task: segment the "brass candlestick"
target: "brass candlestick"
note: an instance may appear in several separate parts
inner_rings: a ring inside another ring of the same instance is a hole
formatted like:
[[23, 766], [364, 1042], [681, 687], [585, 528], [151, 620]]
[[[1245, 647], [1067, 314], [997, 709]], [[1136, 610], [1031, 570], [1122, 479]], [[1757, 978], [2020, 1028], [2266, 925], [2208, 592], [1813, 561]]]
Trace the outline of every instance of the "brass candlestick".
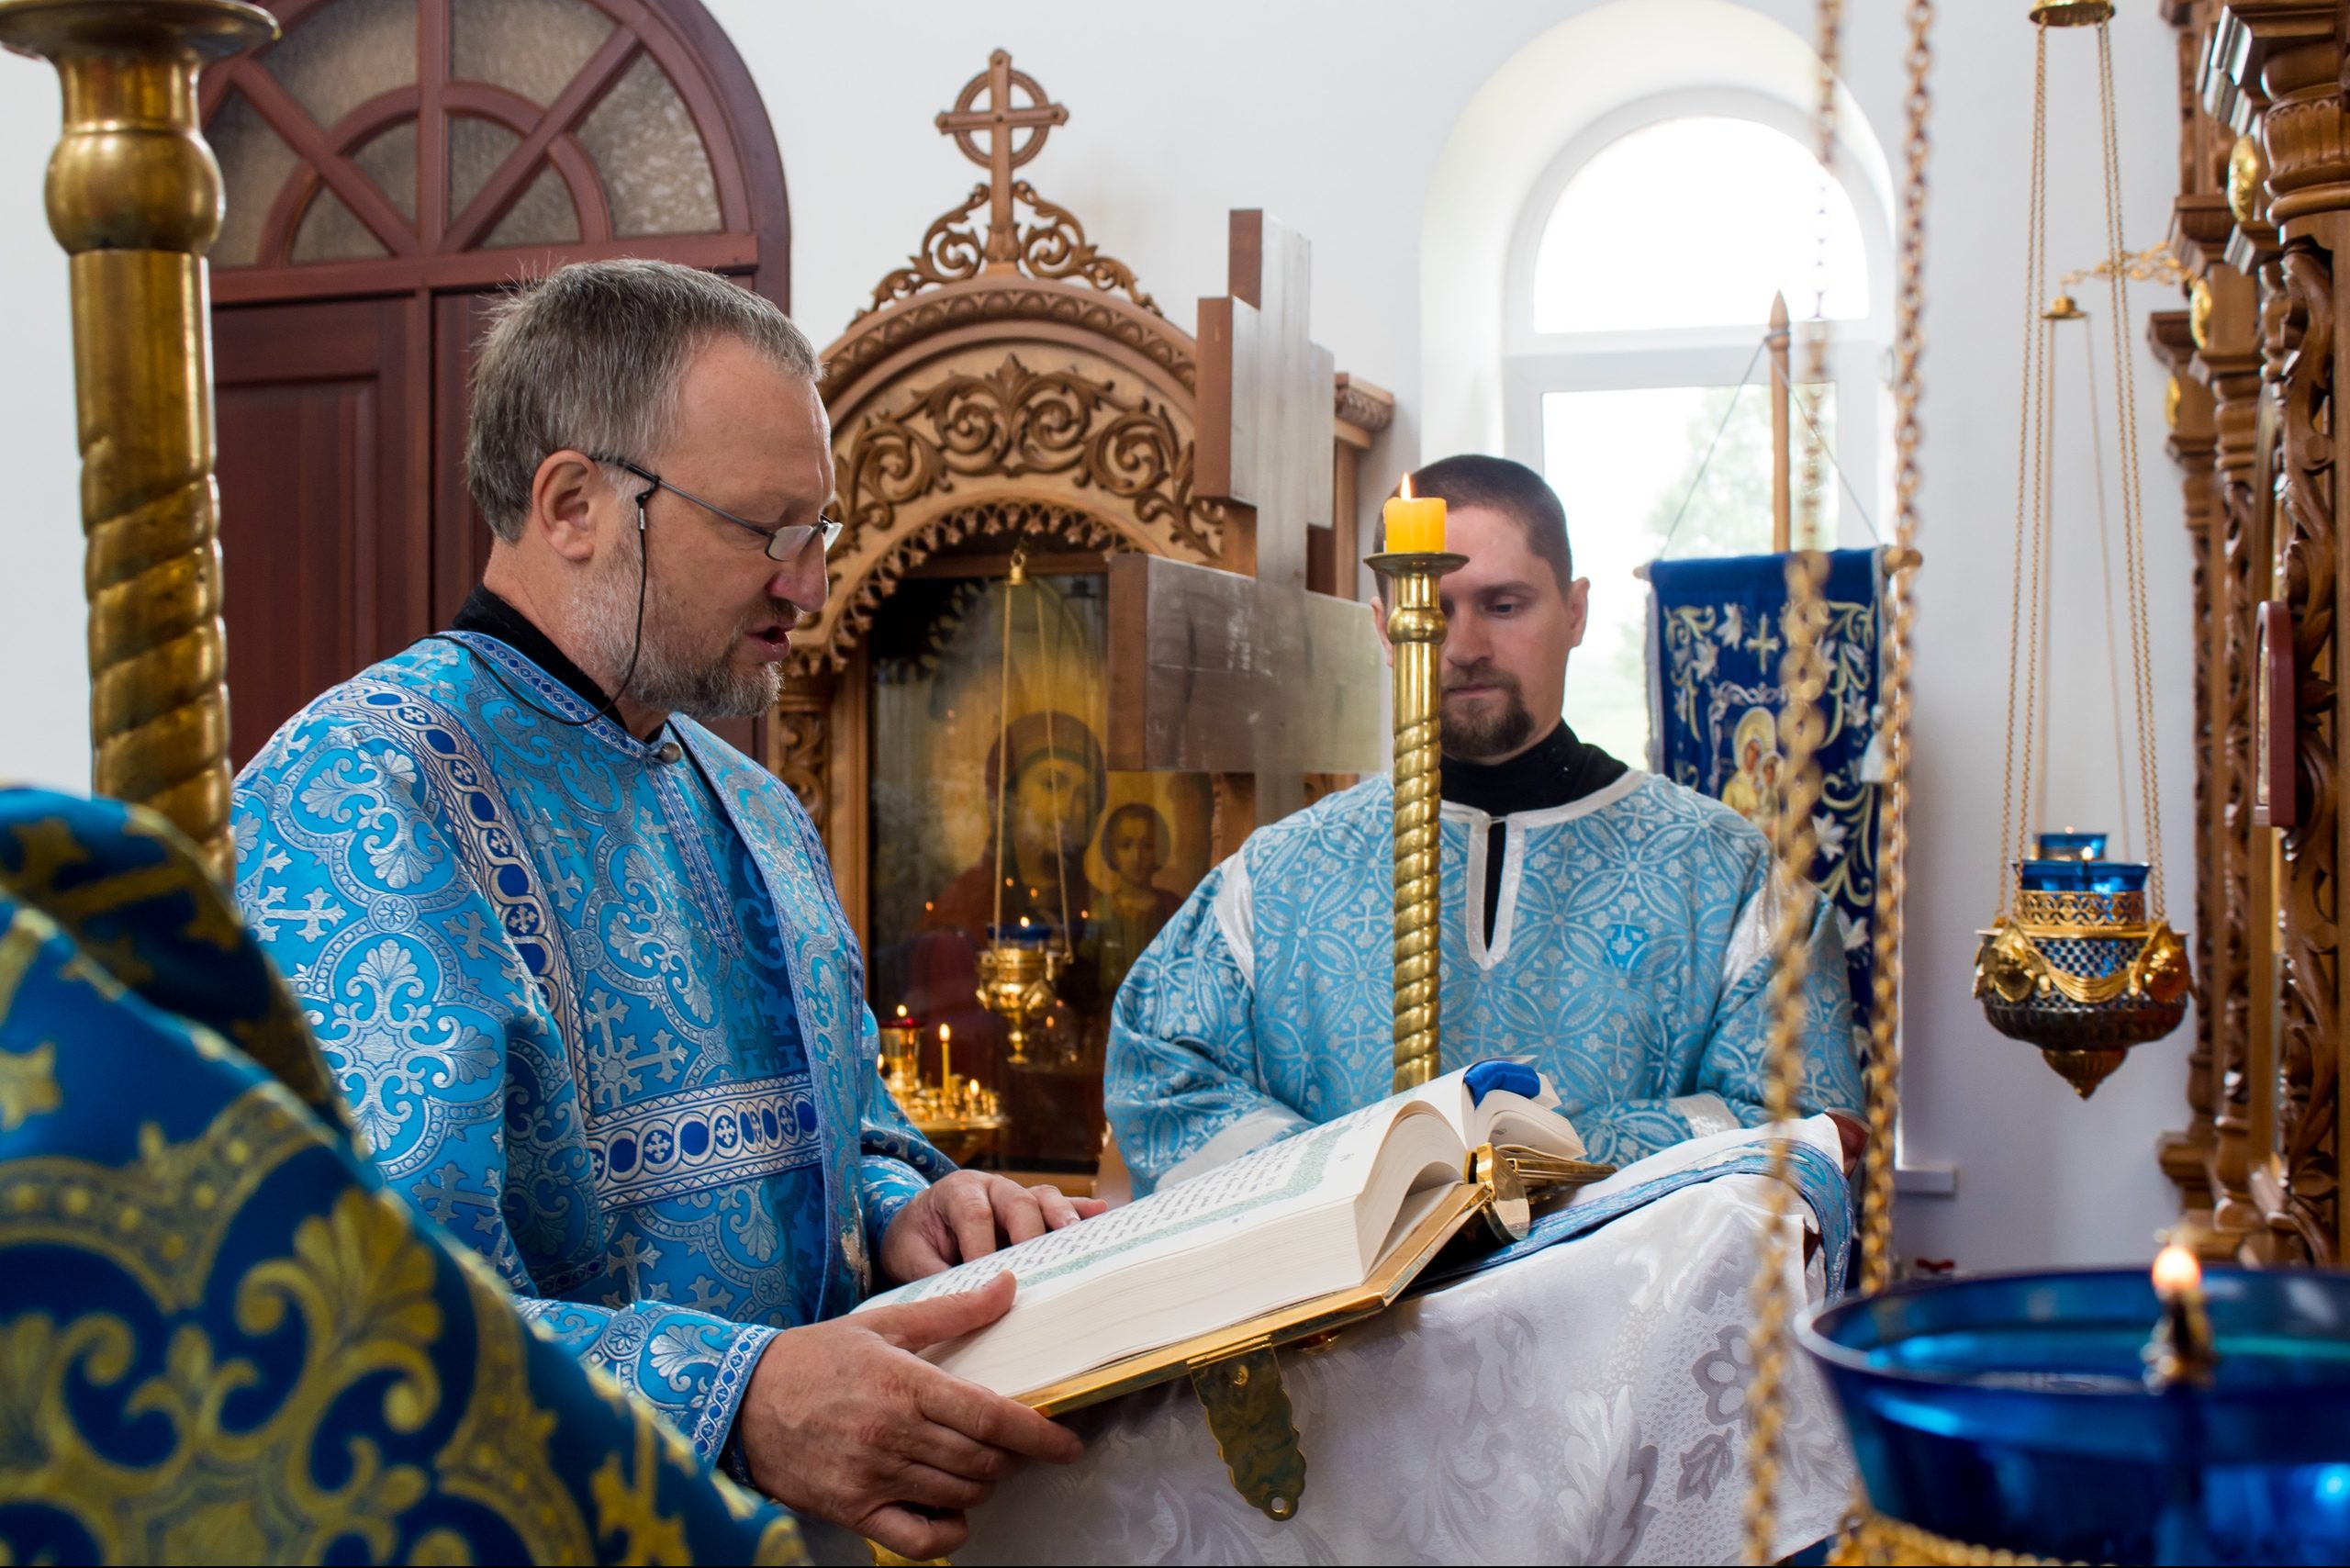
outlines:
[[237, 0], [6, 0], [0, 4], [0, 41], [50, 59], [62, 78], [64, 133], [49, 163], [45, 199], [51, 230], [69, 255], [87, 568], [95, 792], [154, 807], [191, 837], [216, 876], [232, 876], [227, 712], [205, 254], [221, 225], [222, 177], [199, 129], [196, 78], [202, 67], [277, 36], [269, 13]]
[[1439, 777], [1441, 734], [1438, 662], [1448, 623], [1438, 597], [1437, 579], [1466, 564], [1462, 554], [1438, 552], [1385, 552], [1370, 556], [1367, 563], [1386, 583], [1387, 634], [1392, 649], [1393, 751], [1394, 1018], [1393, 1089], [1399, 1092], [1427, 1084], [1439, 1066], [1440, 944], [1440, 884]]

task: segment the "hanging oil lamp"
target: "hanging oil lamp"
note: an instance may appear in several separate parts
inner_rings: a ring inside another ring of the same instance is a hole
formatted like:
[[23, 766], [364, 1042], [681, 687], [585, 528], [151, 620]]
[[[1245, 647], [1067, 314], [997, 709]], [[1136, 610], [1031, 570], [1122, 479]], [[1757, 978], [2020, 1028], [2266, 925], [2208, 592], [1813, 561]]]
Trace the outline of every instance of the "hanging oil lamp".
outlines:
[[[1071, 958], [1065, 849], [1058, 811], [1052, 814], [1061, 918], [1058, 931], [1024, 916], [1009, 926], [1004, 921], [1005, 849], [1013, 832], [1013, 809], [1011, 770], [1012, 638], [1013, 595], [1024, 586], [1041, 597], [1041, 590], [1028, 581], [1025, 549], [1014, 551], [1007, 575], [1003, 612], [996, 773], [994, 916], [978, 959], [978, 1002], [1006, 1022], [1010, 1065], [1029, 1066], [1028, 1036], [1050, 1013], [1057, 1000], [1056, 983]], [[1036, 599], [1037, 657], [1045, 666], [1047, 689], [1044, 707], [1047, 752], [1052, 751], [1055, 704], [1050, 688], [1052, 666], [1046, 645], [1042, 597]]]
[[[1978, 949], [1974, 989], [1995, 1029], [2032, 1045], [2086, 1099], [2132, 1048], [2171, 1033], [2184, 1017], [2190, 978], [2186, 947], [2165, 916], [2142, 509], [2139, 495], [2133, 363], [2126, 338], [2126, 279], [2115, 162], [2105, 159], [2106, 276], [2109, 283], [2123, 587], [2136, 722], [2138, 790], [2146, 860], [2108, 859], [2106, 834], [2036, 833], [2035, 773], [2047, 767], [2042, 672], [2049, 669], [2056, 409], [2053, 359], [2058, 326], [2087, 319], [2070, 297], [2059, 296], [2026, 331], [2008, 711], [2007, 808], [2003, 809], [1999, 905]], [[2095, 27], [2099, 46], [2103, 146], [2116, 145], [2106, 4], [2042, 0], [2031, 12], [2038, 27], [2042, 90], [2036, 96], [2027, 259], [2031, 301], [2046, 298], [2046, 49], [2050, 28]], [[2113, 680], [2117, 728], [2121, 681]], [[2121, 811], [2130, 810], [2125, 767]]]

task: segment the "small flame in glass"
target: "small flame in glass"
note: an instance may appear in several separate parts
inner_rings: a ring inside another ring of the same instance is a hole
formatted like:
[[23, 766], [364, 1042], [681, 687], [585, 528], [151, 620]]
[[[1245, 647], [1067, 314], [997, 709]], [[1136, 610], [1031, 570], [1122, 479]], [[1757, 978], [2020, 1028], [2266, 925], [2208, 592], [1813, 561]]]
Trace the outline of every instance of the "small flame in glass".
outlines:
[[1031, 923], [1029, 917], [1022, 916], [1019, 921], [1020, 926], [1024, 929], [1029, 928]]
[[2171, 1242], [2160, 1251], [2153, 1264], [2152, 1282], [2159, 1296], [2165, 1300], [2191, 1294], [2200, 1290], [2201, 1275], [2199, 1262], [2190, 1250], [2177, 1242]]
[[902, 1019], [909, 1015], [909, 1011], [906, 1004], [901, 1003], [896, 1006], [895, 1013], [897, 1017]]

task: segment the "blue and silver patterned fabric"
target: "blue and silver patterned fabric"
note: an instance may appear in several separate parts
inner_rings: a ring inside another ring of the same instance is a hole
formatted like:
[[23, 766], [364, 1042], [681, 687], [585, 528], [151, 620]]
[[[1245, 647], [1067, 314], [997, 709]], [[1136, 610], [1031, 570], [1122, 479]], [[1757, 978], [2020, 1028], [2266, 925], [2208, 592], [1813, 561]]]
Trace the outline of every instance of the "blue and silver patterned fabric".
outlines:
[[[1442, 808], [1442, 1073], [1490, 1057], [1522, 1060], [1546, 1075], [1595, 1159], [1622, 1165], [1685, 1138], [1763, 1121], [1766, 980], [1777, 906], [1763, 838], [1720, 804], [1636, 770], [1572, 804], [1508, 816], [1493, 935], [1465, 931], [1465, 888], [1483, 885], [1492, 818], [1451, 802]], [[1392, 1091], [1392, 785], [1382, 776], [1259, 831], [1204, 879], [1130, 974], [1114, 1004], [1104, 1092], [1109, 1119], [1142, 1192], [1383, 1098]], [[1832, 908], [1817, 902], [1810, 928], [1811, 971], [1805, 989], [1806, 1111], [1855, 1111], [1862, 1102]]]
[[1770, 1176], [1774, 1144], [1783, 1146], [1786, 1180], [1809, 1214], [1810, 1226], [1820, 1237], [1824, 1282], [1830, 1300], [1841, 1294], [1850, 1263], [1854, 1215], [1850, 1185], [1839, 1160], [1800, 1138], [1774, 1138], [1756, 1133], [1672, 1171], [1620, 1187], [1611, 1180], [1602, 1196], [1583, 1195], [1537, 1218], [1524, 1237], [1481, 1254], [1473, 1254], [1425, 1272], [1410, 1288], [1415, 1294], [1590, 1234], [1628, 1213], [1684, 1189], [1729, 1176]]
[[724, 1447], [752, 1366], [774, 1332], [844, 1313], [870, 1289], [870, 1260], [890, 1220], [949, 1164], [906, 1123], [880, 1085], [861, 963], [812, 823], [781, 782], [687, 719], [647, 744], [608, 718], [567, 727], [535, 710], [586, 722], [595, 711], [566, 686], [499, 640], [463, 632], [421, 643], [323, 695], [288, 722], [239, 777], [235, 822], [245, 916], [292, 982], [374, 1159], [427, 1212], [488, 1260], [542, 1328], [664, 1411], [706, 1459]]
[[[1731, 805], [1758, 823], [1776, 810], [1777, 716], [1785, 696], [1780, 680], [1786, 593], [1785, 554], [1658, 561], [1651, 565], [1651, 765], [1667, 778]], [[1830, 678], [1820, 704], [1826, 729], [1817, 755], [1822, 791], [1813, 822], [1818, 843], [1813, 875], [1844, 918], [1844, 958], [1855, 1025], [1865, 1035], [1873, 999], [1874, 946], [1869, 939], [1876, 881], [1878, 790], [1873, 747], [1878, 732], [1880, 552], [1868, 549], [1832, 552], [1823, 591], [1830, 615], [1819, 644]]]
[[110, 802], [0, 790], [0, 1562], [805, 1562], [793, 1519], [711, 1474], [665, 1422], [524, 1324], [489, 1271], [412, 1209], [361, 1156], [291, 998], [185, 843], [158, 817]]

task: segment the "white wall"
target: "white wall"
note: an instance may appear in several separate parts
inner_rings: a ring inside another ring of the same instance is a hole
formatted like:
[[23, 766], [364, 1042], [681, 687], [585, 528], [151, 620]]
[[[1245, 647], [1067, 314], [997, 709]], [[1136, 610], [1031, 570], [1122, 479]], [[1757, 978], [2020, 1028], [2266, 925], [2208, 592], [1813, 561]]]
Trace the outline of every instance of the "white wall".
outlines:
[[0, 714], [0, 778], [87, 791], [89, 778], [86, 666], [77, 458], [66, 262], [50, 234], [40, 196], [48, 156], [58, 137], [62, 105], [55, 74], [46, 64], [0, 54], [0, 283], [7, 298], [0, 324], [0, 486], [6, 486], [6, 545], [0, 575], [0, 673], [8, 695]]
[[[1500, 0], [1438, 7], [1413, 0], [1358, 0], [1345, 7], [1198, 0], [1149, 17], [1011, 0], [986, 6], [923, 0], [890, 8], [707, 0], [748, 60], [777, 124], [793, 197], [795, 314], [821, 342], [834, 335], [879, 279], [978, 176], [930, 122], [999, 44], [1072, 112], [1026, 174], [1187, 326], [1197, 297], [1222, 291], [1225, 210], [1264, 206], [1315, 241], [1315, 327], [1343, 365], [1398, 393], [1399, 419], [1372, 458], [1371, 489], [1424, 454], [1421, 230], [1441, 151], [1483, 84], [1543, 32], [1594, 7], [1593, 0]], [[2142, 1258], [2170, 1202], [2150, 1152], [2157, 1132], [2182, 1120], [2183, 1036], [2149, 1047], [2085, 1105], [2025, 1047], [1992, 1036], [1966, 992], [1975, 928], [1991, 913], [1998, 770], [2031, 38], [2020, 6], [1943, 5], [1932, 211], [1924, 550], [1908, 1015], [1910, 1157], [1960, 1167], [1957, 1195], [1905, 1202], [1905, 1248], [1980, 1267]], [[47, 68], [5, 59], [0, 129], [0, 278], [9, 286], [7, 410], [0, 439], [19, 525], [0, 589], [0, 644], [14, 677], [0, 773], [69, 783], [84, 779], [80, 595], [62, 267], [39, 220], [38, 171], [57, 123]], [[2169, 842], [2180, 922], [2188, 912], [2188, 572], [2175, 481], [2159, 450], [2159, 379], [2140, 364]], [[2153, 243], [2166, 222], [2176, 111], [2171, 34], [2138, 6], [2115, 22], [2132, 244]], [[1850, 7], [1847, 83], [1889, 152], [1899, 148], [1898, 8]], [[2053, 255], [2069, 266], [2098, 253], [2090, 163], [2077, 159], [2054, 176]], [[2059, 149], [2092, 145], [2087, 73], [2061, 73], [2051, 134]], [[2094, 747], [2081, 756], [2078, 803], [2059, 790], [2051, 811], [2085, 824], [2112, 819]], [[2060, 632], [2065, 655], [2102, 675], [2102, 650], [2070, 616]], [[1755, 0], [1754, 8], [1808, 37], [1807, 5]], [[1636, 214], [1598, 241], [1637, 253]]]

